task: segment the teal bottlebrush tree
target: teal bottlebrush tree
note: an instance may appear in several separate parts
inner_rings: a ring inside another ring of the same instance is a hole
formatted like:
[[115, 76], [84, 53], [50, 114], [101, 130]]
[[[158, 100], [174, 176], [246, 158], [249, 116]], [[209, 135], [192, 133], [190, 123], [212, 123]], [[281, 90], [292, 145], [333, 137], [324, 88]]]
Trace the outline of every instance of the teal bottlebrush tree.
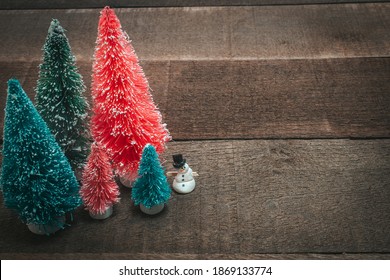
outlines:
[[67, 159], [45, 123], [26, 94], [17, 80], [11, 78], [8, 82], [8, 93], [5, 111], [3, 157], [0, 183], [3, 193], [5, 206], [16, 210], [21, 220], [28, 225], [37, 225], [39, 228], [36, 233], [50, 233], [52, 227], [62, 228], [66, 219], [58, 219], [81, 205], [81, 199], [79, 195], [79, 186]]
[[132, 198], [135, 205], [139, 205], [142, 211], [148, 214], [155, 214], [159, 212], [164, 208], [164, 204], [169, 198], [171, 194], [171, 190], [166, 178], [163, 167], [162, 167], [157, 153], [153, 145], [147, 144], [143, 150], [138, 172], [138, 177], [134, 183], [132, 190]]
[[119, 189], [113, 178], [113, 174], [110, 162], [106, 152], [102, 149], [98, 143], [94, 142], [91, 147], [91, 152], [88, 158], [87, 164], [83, 171], [82, 184], [80, 192], [84, 205], [89, 211], [91, 217], [98, 219], [103, 219], [107, 218], [111, 215], [113, 204], [119, 202]]
[[89, 151], [90, 146], [88, 116], [89, 106], [87, 101], [83, 94], [85, 88], [82, 77], [79, 73], [66, 35], [58, 20], [53, 19], [51, 23], [43, 50], [43, 62], [40, 66], [39, 78], [37, 83], [36, 92], [36, 108], [43, 118], [65, 154], [69, 161], [73, 170], [77, 172], [82, 169], [86, 161]]
[[150, 93], [148, 82], [143, 72], [136, 55], [127, 35], [122, 29], [119, 20], [112, 9], [107, 7], [102, 10], [99, 21], [98, 34], [94, 56], [92, 82], [93, 114], [91, 122], [93, 136], [106, 150], [112, 161], [113, 167], [117, 175], [121, 178], [129, 179], [131, 181], [137, 177], [137, 172], [143, 148], [148, 143], [152, 144], [160, 155], [164, 151], [166, 142], [171, 139], [168, 131], [162, 121], [162, 117]]

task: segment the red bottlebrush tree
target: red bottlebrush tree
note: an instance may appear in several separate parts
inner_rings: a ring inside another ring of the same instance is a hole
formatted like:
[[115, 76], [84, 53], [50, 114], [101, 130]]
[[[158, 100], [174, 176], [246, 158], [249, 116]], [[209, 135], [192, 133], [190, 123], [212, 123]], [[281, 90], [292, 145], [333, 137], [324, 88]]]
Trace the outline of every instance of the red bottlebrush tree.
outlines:
[[92, 95], [94, 103], [92, 122], [92, 133], [94, 137], [106, 150], [112, 161], [114, 170], [119, 176], [131, 179], [135, 179], [144, 146], [148, 143], [154, 146], [159, 154], [163, 152], [166, 144], [171, 138], [168, 131], [162, 121], [161, 115], [153, 101], [147, 80], [140, 65], [137, 57], [127, 35], [122, 29], [120, 22], [112, 9], [105, 7], [101, 12], [98, 29], [98, 36], [94, 56], [92, 83]]
[[103, 214], [110, 206], [119, 201], [119, 189], [113, 178], [113, 174], [109, 159], [104, 150], [97, 143], [93, 143], [91, 147], [91, 153], [88, 158], [87, 164], [83, 172], [82, 181], [82, 186], [80, 190], [80, 193], [85, 206], [92, 214], [96, 215]]

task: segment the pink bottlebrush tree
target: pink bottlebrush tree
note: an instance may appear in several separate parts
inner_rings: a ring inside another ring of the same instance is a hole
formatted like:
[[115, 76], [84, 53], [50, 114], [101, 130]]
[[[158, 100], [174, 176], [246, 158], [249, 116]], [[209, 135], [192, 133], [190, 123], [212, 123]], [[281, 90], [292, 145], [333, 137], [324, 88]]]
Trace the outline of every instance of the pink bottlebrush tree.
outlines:
[[119, 20], [112, 9], [105, 7], [101, 12], [98, 29], [98, 35], [94, 57], [92, 81], [92, 95], [94, 103], [92, 122], [92, 133], [94, 137], [106, 150], [112, 161], [113, 168], [118, 175], [132, 180], [136, 178], [139, 164], [144, 146], [148, 143], [154, 146], [159, 154], [163, 152], [166, 144], [171, 138], [168, 131], [162, 121], [162, 117], [151, 96], [149, 86], [137, 57], [127, 35], [122, 29]]
[[80, 193], [85, 206], [90, 212], [95, 215], [102, 214], [110, 207], [114, 204], [119, 201], [119, 189], [113, 178], [113, 172], [107, 155], [103, 149], [96, 142], [91, 145], [91, 153], [88, 158], [87, 164], [83, 172], [82, 181], [82, 186], [80, 190]]

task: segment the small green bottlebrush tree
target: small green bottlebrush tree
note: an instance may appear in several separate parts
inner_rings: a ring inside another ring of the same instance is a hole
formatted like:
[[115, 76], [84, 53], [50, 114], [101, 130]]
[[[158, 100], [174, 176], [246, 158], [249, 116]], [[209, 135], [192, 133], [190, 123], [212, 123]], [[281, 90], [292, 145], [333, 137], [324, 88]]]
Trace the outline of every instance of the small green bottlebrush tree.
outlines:
[[150, 208], [156, 205], [164, 203], [169, 199], [171, 194], [171, 190], [166, 177], [164, 173], [164, 169], [161, 165], [158, 155], [153, 145], [147, 144], [144, 148], [142, 154], [141, 160], [138, 172], [138, 177], [134, 183], [132, 190], [132, 199], [135, 205], [143, 204], [146, 208]]
[[59, 20], [53, 19], [51, 23], [43, 50], [43, 62], [40, 66], [39, 78], [37, 83], [35, 100], [37, 109], [53, 134], [69, 161], [73, 170], [76, 171], [84, 167], [89, 151], [90, 143], [88, 117], [89, 105], [86, 99], [83, 95], [85, 88], [82, 77], [78, 72], [70, 46], [64, 30], [60, 25]]
[[5, 110], [3, 156], [0, 182], [6, 207], [16, 210], [20, 218], [24, 223], [41, 225], [42, 227], [55, 225], [60, 227], [64, 227], [64, 222], [57, 219], [82, 204], [79, 194], [79, 186], [67, 159], [45, 123], [26, 94], [17, 80], [11, 78], [8, 82], [8, 93]]

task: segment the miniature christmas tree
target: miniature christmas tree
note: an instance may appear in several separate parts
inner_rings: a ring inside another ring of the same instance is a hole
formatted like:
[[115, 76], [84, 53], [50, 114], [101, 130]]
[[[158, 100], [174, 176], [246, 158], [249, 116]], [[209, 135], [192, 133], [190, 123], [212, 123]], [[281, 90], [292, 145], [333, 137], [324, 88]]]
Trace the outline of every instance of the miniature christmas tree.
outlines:
[[66, 213], [73, 210], [81, 204], [78, 183], [65, 156], [45, 123], [26, 94], [17, 80], [11, 79], [8, 83], [8, 93], [5, 111], [4, 138], [2, 170], [0, 183], [2, 187], [5, 206], [16, 210], [24, 223], [40, 225], [45, 232], [45, 227], [58, 226], [63, 228], [64, 220], [57, 219]]
[[122, 31], [120, 23], [113, 10], [107, 7], [102, 10], [99, 22], [97, 44], [95, 51], [94, 58], [92, 81], [92, 95], [94, 102], [94, 115], [92, 119], [92, 132], [94, 137], [107, 151], [112, 161], [114, 169], [119, 176], [135, 179], [143, 148], [148, 143], [152, 144], [156, 149], [158, 153], [162, 153], [165, 148], [165, 143], [170, 140], [169, 132], [161, 122], [162, 118], [160, 113], [154, 103], [150, 93], [148, 83], [140, 66], [136, 55], [126, 33]]
[[80, 192], [85, 206], [92, 215], [104, 215], [111, 207], [115, 203], [119, 201], [119, 189], [113, 178], [113, 174], [109, 160], [109, 159], [104, 150], [96, 143], [92, 144], [91, 153], [88, 159], [87, 164], [83, 172], [82, 185]]
[[89, 136], [88, 113], [89, 106], [83, 94], [85, 87], [81, 76], [75, 64], [75, 58], [72, 53], [69, 43], [64, 30], [60, 25], [59, 20], [53, 19], [50, 26], [45, 44], [43, 48], [43, 62], [40, 66], [40, 71], [36, 91], [36, 107], [38, 111], [47, 124], [69, 161], [74, 171], [82, 169], [86, 161], [89, 151]]
[[142, 157], [139, 167], [138, 173], [138, 177], [135, 182], [133, 186], [132, 193], [132, 198], [135, 204], [143, 206], [147, 208], [151, 208], [158, 205], [163, 205], [169, 199], [171, 192], [167, 179], [164, 173], [164, 170], [160, 163], [158, 156], [155, 149], [151, 144], [147, 144], [143, 150]]

